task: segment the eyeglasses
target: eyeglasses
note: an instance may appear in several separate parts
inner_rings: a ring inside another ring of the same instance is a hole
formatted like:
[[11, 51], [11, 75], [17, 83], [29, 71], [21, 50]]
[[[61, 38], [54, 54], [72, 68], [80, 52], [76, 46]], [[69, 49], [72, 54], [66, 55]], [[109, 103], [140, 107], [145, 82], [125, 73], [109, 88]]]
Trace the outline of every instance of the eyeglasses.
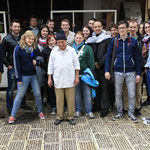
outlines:
[[118, 27], [119, 30], [124, 29], [126, 29], [126, 27]]
[[150, 29], [150, 26], [146, 26], [148, 27], [145, 27], [145, 29]]

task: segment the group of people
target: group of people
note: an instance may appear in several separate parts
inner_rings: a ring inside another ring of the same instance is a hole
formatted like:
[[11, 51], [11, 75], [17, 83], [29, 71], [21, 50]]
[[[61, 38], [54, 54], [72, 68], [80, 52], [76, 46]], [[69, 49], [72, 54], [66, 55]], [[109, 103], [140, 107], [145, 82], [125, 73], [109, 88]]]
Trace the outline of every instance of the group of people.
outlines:
[[[145, 106], [150, 105], [150, 51], [150, 22], [146, 22], [139, 25], [136, 20], [120, 21], [116, 24], [111, 24], [109, 31], [104, 30], [102, 22], [93, 18], [89, 20], [88, 25], [86, 25], [79, 31], [74, 32], [70, 31], [70, 21], [64, 18], [61, 22], [60, 29], [56, 33], [54, 30], [54, 21], [51, 19], [47, 20], [46, 24], [41, 25], [39, 29], [37, 25], [39, 19], [35, 16], [31, 16], [29, 19], [30, 26], [25, 29], [21, 35], [21, 23], [17, 20], [13, 20], [11, 23], [11, 33], [6, 36], [0, 45], [0, 56], [2, 56], [0, 64], [0, 72], [3, 73], [3, 62], [8, 69], [7, 75], [8, 77], [8, 85], [6, 97], [6, 102], [7, 110], [10, 115], [8, 123], [14, 123], [16, 115], [20, 107], [22, 108], [31, 110], [33, 108], [26, 104], [26, 100], [25, 96], [28, 90], [30, 85], [33, 91], [40, 119], [45, 119], [45, 115], [42, 106], [43, 103], [48, 102], [51, 108], [51, 115], [58, 114], [54, 124], [59, 125], [64, 119], [64, 110], [67, 114], [66, 119], [72, 126], [76, 124], [74, 117], [79, 117], [83, 113], [91, 119], [95, 117], [94, 112], [100, 111], [100, 117], [103, 118], [107, 116], [116, 103], [118, 113], [114, 117], [114, 119], [120, 119], [127, 110], [128, 116], [133, 122], [137, 122], [136, 116], [141, 115], [141, 106]], [[147, 100], [142, 104], [142, 91], [143, 83], [145, 83], [147, 91]], [[17, 82], [17, 94], [13, 102], [13, 92]], [[145, 124], [150, 125], [150, 117], [143, 118]], [[1, 112], [0, 116], [5, 117]]]

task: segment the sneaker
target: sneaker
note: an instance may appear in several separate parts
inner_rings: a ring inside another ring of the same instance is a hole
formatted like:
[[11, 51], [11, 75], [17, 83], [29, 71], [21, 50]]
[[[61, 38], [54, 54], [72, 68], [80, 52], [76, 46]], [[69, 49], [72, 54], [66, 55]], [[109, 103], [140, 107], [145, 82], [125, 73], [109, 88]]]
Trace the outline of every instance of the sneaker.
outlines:
[[63, 120], [56, 119], [54, 123], [54, 125], [59, 125]]
[[143, 117], [142, 120], [145, 121], [150, 121], [150, 117]]
[[122, 118], [122, 114], [120, 113], [118, 113], [115, 117], [114, 115], [114, 119], [118, 119]]
[[15, 119], [15, 117], [14, 116], [10, 116], [9, 119], [8, 123], [10, 124], [14, 123]]
[[78, 111], [76, 111], [74, 115], [76, 117], [78, 117], [82, 114]]
[[66, 121], [69, 121], [70, 125], [75, 125], [76, 123], [77, 122], [73, 119], [69, 119]]
[[150, 125], [150, 120], [146, 120], [142, 122], [145, 124], [146, 125]]
[[129, 116], [128, 116], [131, 120], [132, 121], [135, 123], [139, 122], [138, 121], [137, 118], [133, 115]]
[[45, 96], [43, 99], [43, 103], [47, 103], [47, 98]]
[[91, 119], [95, 118], [95, 116], [93, 112], [91, 112], [87, 114], [86, 112], [86, 116], [87, 116]]
[[39, 115], [40, 119], [45, 119], [46, 118], [45, 115], [41, 112]]
[[54, 111], [53, 109], [51, 112], [51, 115], [55, 115], [56, 113], [55, 109]]

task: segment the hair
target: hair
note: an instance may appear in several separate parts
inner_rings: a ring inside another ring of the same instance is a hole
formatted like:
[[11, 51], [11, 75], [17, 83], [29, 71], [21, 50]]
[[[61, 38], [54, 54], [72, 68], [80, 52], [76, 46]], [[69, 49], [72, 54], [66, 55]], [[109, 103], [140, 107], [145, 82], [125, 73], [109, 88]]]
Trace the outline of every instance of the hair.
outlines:
[[132, 23], [136, 23], [138, 28], [138, 24], [137, 20], [133, 19], [132, 19], [128, 21], [128, 24]]
[[111, 28], [115, 28], [118, 29], [118, 25], [115, 23], [111, 23], [109, 27], [109, 30], [111, 30]]
[[38, 17], [35, 15], [31, 15], [29, 18], [29, 23], [33, 17], [34, 18], [38, 20]]
[[48, 41], [53, 37], [56, 41], [56, 38], [54, 34], [49, 34], [46, 40], [46, 46], [48, 46]]
[[54, 22], [54, 20], [53, 19], [49, 19], [46, 21], [46, 25], [47, 24], [50, 22]]
[[95, 18], [91, 18], [87, 21], [89, 22], [91, 20], [96, 21], [96, 19]]
[[63, 19], [61, 22], [62, 25], [62, 22], [67, 22], [70, 26], [70, 21], [67, 19]]
[[80, 34], [84, 39], [84, 33], [83, 35], [82, 31], [77, 31], [75, 34], [75, 38], [77, 34]]
[[143, 34], [145, 34], [145, 28], [144, 27], [145, 23], [143, 22], [141, 22], [138, 26], [138, 32], [140, 33], [139, 29], [140, 31], [140, 25], [143, 25]]
[[89, 29], [90, 33], [89, 37], [91, 37], [93, 32], [92, 28], [90, 26], [86, 25], [84, 25], [82, 29], [83, 32], [84, 27], [88, 29]]
[[28, 30], [21, 36], [20, 43], [20, 47], [23, 48], [24, 48], [25, 45], [26, 47], [26, 40], [25, 42], [26, 38], [33, 36], [34, 36], [34, 41], [33, 45], [32, 45], [35, 50], [36, 48], [36, 37], [33, 31], [29, 30]]
[[145, 29], [145, 25], [147, 22], [150, 26], [150, 20], [149, 20], [145, 22], [144, 25], [144, 32], [146, 35]]
[[102, 25], [103, 27], [103, 22], [100, 20], [95, 20], [94, 24], [96, 22], [100, 22]]
[[122, 20], [120, 21], [119, 21], [117, 25], [120, 26], [118, 25], [125, 24], [128, 29], [129, 25], [127, 21], [123, 20]]
[[19, 20], [17, 19], [15, 19], [11, 21], [10, 26], [14, 25], [12, 24], [15, 23], [19, 23], [21, 27], [21, 24]]
[[49, 30], [48, 26], [44, 24], [40, 27], [40, 29], [37, 36], [37, 41], [38, 43], [40, 36], [41, 38], [41, 31], [43, 28], [47, 28], [48, 30], [48, 35], [50, 33]]

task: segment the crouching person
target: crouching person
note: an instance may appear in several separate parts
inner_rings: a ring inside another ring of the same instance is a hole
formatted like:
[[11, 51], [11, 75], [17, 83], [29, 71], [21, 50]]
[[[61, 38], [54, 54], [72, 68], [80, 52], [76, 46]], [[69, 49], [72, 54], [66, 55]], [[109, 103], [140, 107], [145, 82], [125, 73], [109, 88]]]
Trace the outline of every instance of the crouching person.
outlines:
[[17, 93], [16, 97], [14, 101], [13, 108], [11, 114], [11, 115], [9, 118], [9, 123], [14, 123], [15, 119], [15, 117], [20, 107], [21, 102], [24, 96], [27, 92], [27, 90], [30, 83], [34, 93], [36, 104], [37, 106], [40, 119], [45, 119], [45, 115], [43, 113], [42, 104], [42, 100], [41, 96], [39, 83], [37, 77], [35, 67], [36, 64], [37, 66], [39, 62], [34, 59], [37, 56], [38, 52], [36, 49], [36, 38], [33, 32], [31, 31], [26, 31], [21, 38], [20, 43], [15, 48], [13, 58], [14, 56], [14, 62], [15, 74], [17, 81]]
[[52, 51], [50, 57], [48, 67], [48, 75], [49, 75], [48, 79], [48, 83], [49, 87], [52, 87], [53, 86], [52, 77], [53, 76], [55, 90], [56, 98], [57, 114], [57, 118], [55, 122], [53, 123], [56, 125], [60, 124], [63, 121], [64, 117], [64, 95], [66, 98], [68, 115], [66, 119], [68, 120], [71, 125], [73, 125], [76, 123], [74, 119], [73, 118], [75, 111], [75, 87], [79, 82], [79, 74], [80, 66], [77, 54], [76, 53], [75, 49], [67, 45], [66, 37], [63, 30], [59, 30], [56, 35], [57, 45]]

